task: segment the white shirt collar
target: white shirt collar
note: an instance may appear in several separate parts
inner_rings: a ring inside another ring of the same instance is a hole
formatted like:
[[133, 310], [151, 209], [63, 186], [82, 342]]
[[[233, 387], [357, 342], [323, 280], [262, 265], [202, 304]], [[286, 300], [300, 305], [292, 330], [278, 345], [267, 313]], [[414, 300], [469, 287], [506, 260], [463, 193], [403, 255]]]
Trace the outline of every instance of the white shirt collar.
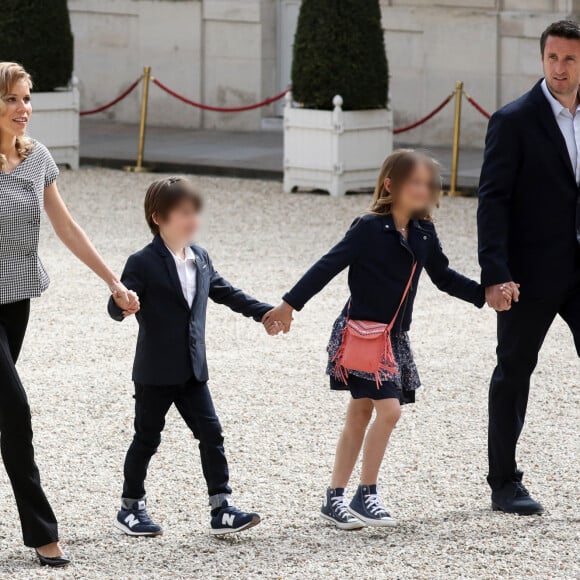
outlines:
[[[544, 78], [541, 83], [541, 87], [544, 94], [553, 111], [554, 116], [557, 117], [564, 111], [568, 111], [567, 107], [563, 106], [552, 94], [549, 89], [547, 85], [546, 79]], [[577, 111], [580, 110], [580, 104], [577, 108]]]
[[166, 246], [169, 251], [173, 257], [176, 261], [184, 262], [191, 261], [195, 262], [196, 258], [195, 254], [190, 246], [186, 246], [184, 250], [184, 257], [183, 259], [175, 254], [168, 246]]

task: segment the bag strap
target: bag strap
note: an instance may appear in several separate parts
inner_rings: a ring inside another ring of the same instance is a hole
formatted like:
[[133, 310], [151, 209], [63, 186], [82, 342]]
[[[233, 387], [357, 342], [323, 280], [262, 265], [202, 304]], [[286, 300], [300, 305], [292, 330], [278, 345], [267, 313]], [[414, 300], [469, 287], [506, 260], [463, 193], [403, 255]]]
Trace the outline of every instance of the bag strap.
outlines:
[[409, 279], [406, 286], [402, 297], [398, 307], [392, 320], [388, 326], [389, 332], [393, 327], [400, 311], [404, 303], [409, 291], [411, 287], [412, 282], [417, 266], [417, 261], [414, 261]]

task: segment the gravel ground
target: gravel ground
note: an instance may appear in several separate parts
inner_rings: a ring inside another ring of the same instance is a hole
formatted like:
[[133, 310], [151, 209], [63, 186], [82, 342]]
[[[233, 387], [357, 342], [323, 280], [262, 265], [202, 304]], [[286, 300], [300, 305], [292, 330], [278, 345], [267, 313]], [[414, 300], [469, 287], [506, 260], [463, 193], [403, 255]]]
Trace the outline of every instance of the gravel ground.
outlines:
[[[170, 412], [162, 445], [151, 466], [148, 488], [151, 514], [165, 527], [164, 537], [134, 540], [116, 532], [111, 525], [119, 502], [123, 457], [132, 435], [132, 387], [130, 376], [137, 327], [133, 320], [118, 325], [106, 316], [107, 289], [66, 251], [45, 224], [41, 252], [53, 281], [47, 293], [33, 304], [31, 324], [19, 367], [32, 403], [37, 457], [47, 492], [59, 517], [63, 542], [75, 563], [62, 573], [39, 569], [30, 550], [22, 547], [12, 493], [3, 470], [0, 476], [0, 578], [476, 578], [579, 578], [578, 472], [579, 422], [578, 361], [568, 329], [558, 320], [546, 341], [534, 380], [527, 423], [520, 447], [521, 466], [527, 471], [527, 484], [548, 510], [543, 517], [522, 518], [491, 513], [485, 479], [486, 389], [494, 361], [494, 315], [440, 294], [425, 276], [417, 302], [412, 338], [423, 385], [416, 405], [405, 408], [382, 470], [382, 488], [387, 504], [400, 523], [396, 529], [341, 532], [320, 523], [317, 513], [329, 474], [348, 395], [329, 391], [324, 373], [325, 347], [331, 324], [347, 296], [344, 273], [298, 315], [291, 334], [270, 339], [259, 325], [213, 304], [209, 311], [208, 344], [212, 391], [225, 431], [237, 503], [262, 514], [262, 525], [231, 540], [215, 540], [208, 533], [208, 511], [196, 444], [175, 411]], [[370, 196], [360, 195], [337, 199], [316, 195], [284, 195], [278, 183], [194, 177], [207, 196], [207, 217], [201, 240], [223, 275], [262, 299], [275, 302], [311, 262], [342, 236], [353, 217], [367, 206]], [[144, 191], [152, 177], [107, 170], [84, 169], [62, 174], [59, 185], [73, 213], [114, 268], [119, 272], [127, 256], [150, 241], [140, 210]], [[477, 277], [474, 199], [445, 199], [437, 217], [439, 233], [454, 267]]]

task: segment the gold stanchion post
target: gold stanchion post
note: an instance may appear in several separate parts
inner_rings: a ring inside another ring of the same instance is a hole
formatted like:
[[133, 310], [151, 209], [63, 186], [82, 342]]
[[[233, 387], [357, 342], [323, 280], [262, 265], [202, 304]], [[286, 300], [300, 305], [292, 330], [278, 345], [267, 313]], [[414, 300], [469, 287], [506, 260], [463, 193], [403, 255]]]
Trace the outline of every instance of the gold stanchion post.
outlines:
[[450, 188], [446, 193], [450, 196], [456, 196], [461, 195], [461, 192], [457, 191], [457, 184], [458, 168], [460, 135], [461, 111], [463, 92], [463, 81], [456, 81], [455, 100], [454, 127], [453, 139], [452, 160], [450, 182]]
[[145, 66], [143, 76], [143, 87], [142, 94], [139, 133], [138, 149], [136, 165], [134, 166], [125, 166], [123, 170], [134, 172], [145, 172], [150, 171], [150, 168], [144, 167], [143, 163], [147, 115], [149, 86], [151, 78], [151, 66]]

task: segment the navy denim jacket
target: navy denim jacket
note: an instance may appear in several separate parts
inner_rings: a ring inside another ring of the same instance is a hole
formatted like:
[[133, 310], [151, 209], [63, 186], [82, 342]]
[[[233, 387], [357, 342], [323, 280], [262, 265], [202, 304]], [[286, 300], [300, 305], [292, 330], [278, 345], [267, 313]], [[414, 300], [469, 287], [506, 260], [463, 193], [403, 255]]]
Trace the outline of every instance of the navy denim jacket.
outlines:
[[343, 239], [311, 267], [289, 292], [282, 299], [297, 310], [301, 310], [308, 300], [323, 289], [338, 273], [349, 266], [348, 281], [351, 294], [350, 317], [354, 319], [390, 323], [399, 304], [410, 275], [413, 262], [417, 260], [417, 267], [409, 294], [398, 318], [395, 329], [408, 330], [411, 323], [413, 306], [419, 278], [424, 267], [434, 283], [440, 290], [480, 307], [485, 304], [484, 289], [480, 284], [463, 276], [449, 267], [449, 261], [443, 252], [433, 224], [429, 221], [417, 220], [410, 223], [408, 241], [403, 238], [396, 229], [392, 216], [366, 215], [355, 220]]

